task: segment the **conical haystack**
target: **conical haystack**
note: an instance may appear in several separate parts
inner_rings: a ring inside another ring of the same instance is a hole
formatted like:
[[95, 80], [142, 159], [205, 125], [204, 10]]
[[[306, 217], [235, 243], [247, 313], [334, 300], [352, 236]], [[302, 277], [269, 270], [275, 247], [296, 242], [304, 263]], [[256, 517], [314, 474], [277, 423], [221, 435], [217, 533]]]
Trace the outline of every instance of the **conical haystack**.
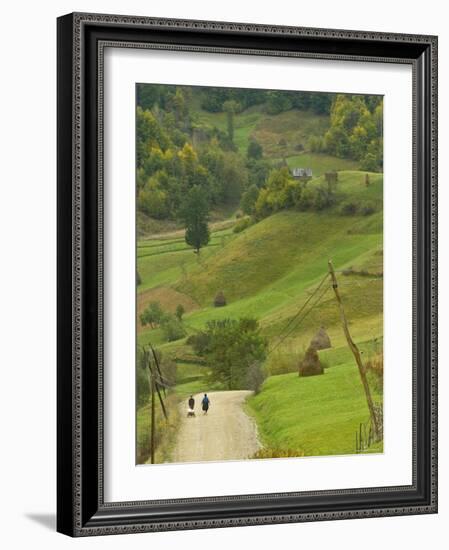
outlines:
[[324, 327], [322, 325], [312, 339], [310, 345], [312, 347], [316, 350], [320, 350], [327, 349], [331, 347], [331, 342], [329, 337]]
[[307, 376], [311, 376], [323, 374], [324, 370], [319, 360], [318, 353], [314, 347], [310, 346], [307, 350], [304, 357], [299, 366], [299, 376], [303, 377]]

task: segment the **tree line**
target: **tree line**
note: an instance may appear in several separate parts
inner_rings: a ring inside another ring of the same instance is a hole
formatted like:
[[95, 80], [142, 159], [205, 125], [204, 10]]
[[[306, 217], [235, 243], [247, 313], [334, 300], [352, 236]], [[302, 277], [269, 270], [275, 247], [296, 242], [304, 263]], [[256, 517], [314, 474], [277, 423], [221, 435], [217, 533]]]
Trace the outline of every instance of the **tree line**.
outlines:
[[[323, 136], [312, 136], [307, 146], [310, 151], [359, 161], [361, 170], [382, 171], [383, 145], [382, 112], [382, 97], [323, 93], [191, 87], [159, 85], [138, 85], [137, 91], [136, 133], [137, 179], [137, 206], [139, 211], [152, 218], [177, 220], [192, 228], [187, 241], [197, 252], [208, 241], [207, 214], [211, 208], [240, 204], [245, 213], [263, 217], [279, 209], [293, 206], [302, 209], [315, 208], [319, 210], [330, 205], [333, 195], [324, 187], [307, 191], [290, 176], [286, 163], [276, 166], [264, 156], [263, 147], [254, 139], [250, 140], [246, 153], [239, 152], [234, 142], [234, 126], [236, 114], [253, 105], [260, 105], [267, 113], [274, 114], [292, 109], [307, 109], [319, 114], [329, 115], [329, 127]], [[226, 113], [226, 131], [199, 121], [197, 113], [199, 104], [203, 110]], [[195, 203], [197, 212], [192, 214], [192, 207]]]

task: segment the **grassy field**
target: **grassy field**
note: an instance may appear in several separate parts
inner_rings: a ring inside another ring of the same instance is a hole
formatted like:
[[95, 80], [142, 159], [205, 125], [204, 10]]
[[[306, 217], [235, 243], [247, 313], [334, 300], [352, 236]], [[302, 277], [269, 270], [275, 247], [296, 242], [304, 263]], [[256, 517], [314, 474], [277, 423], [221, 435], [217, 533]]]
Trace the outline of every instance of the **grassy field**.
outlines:
[[[360, 423], [366, 423], [368, 415], [365, 397], [356, 366], [351, 360], [334, 368], [328, 368], [322, 376], [303, 378], [294, 373], [270, 377], [265, 383], [262, 392], [248, 401], [248, 408], [256, 418], [262, 442], [272, 448], [302, 450], [306, 456], [345, 454], [354, 453], [355, 435]], [[375, 395], [378, 399], [382, 396]]]

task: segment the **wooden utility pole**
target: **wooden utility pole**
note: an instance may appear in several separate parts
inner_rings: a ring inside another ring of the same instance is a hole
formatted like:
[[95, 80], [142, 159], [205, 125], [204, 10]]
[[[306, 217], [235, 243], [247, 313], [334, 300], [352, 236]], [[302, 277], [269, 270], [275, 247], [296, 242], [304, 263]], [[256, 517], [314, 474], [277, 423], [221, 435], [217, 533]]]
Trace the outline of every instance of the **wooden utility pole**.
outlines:
[[155, 381], [154, 372], [150, 365], [151, 365], [150, 361], [148, 364], [150, 371], [150, 375], [151, 383], [150, 381], [151, 389], [151, 464], [154, 464], [155, 455], [154, 450], [155, 452]]
[[151, 398], [151, 420], [150, 435], [151, 457], [151, 463], [154, 464], [155, 454], [155, 427], [156, 423], [155, 412], [155, 396], [157, 392], [163, 414], [167, 422], [168, 420], [168, 413], [162, 396], [160, 390], [161, 386], [165, 397], [166, 394], [164, 386], [162, 371], [156, 351], [151, 344], [149, 344], [153, 358], [151, 360], [150, 351], [144, 348], [144, 361], [148, 369], [147, 372]]
[[151, 463], [154, 463], [154, 450], [155, 428], [155, 387], [154, 370], [152, 367], [151, 362], [150, 355], [149, 351], [144, 348], [144, 362], [148, 369], [147, 373], [149, 386], [150, 390], [151, 399], [150, 410], [150, 449]]
[[344, 333], [349, 346], [355, 358], [364, 389], [376, 440], [378, 439], [381, 432], [378, 423], [378, 419], [376, 415], [372, 398], [365, 370], [359, 349], [352, 339], [348, 327], [348, 325], [341, 298], [338, 288], [338, 285], [335, 273], [331, 260], [329, 260], [328, 263], [329, 272], [331, 276], [333, 289], [340, 309], [340, 315]]

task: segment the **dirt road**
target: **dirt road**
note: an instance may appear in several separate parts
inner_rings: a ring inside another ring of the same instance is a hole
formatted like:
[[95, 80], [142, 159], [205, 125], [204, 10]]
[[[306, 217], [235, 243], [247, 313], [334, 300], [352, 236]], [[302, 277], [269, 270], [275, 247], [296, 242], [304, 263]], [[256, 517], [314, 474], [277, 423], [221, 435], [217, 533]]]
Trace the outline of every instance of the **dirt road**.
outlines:
[[194, 395], [195, 401], [195, 418], [187, 418], [187, 400], [181, 404], [181, 411], [182, 421], [173, 455], [173, 462], [192, 462], [234, 459], [235, 460], [248, 458], [256, 452], [260, 447], [257, 437], [255, 422], [244, 413], [242, 406], [244, 401], [253, 392], [247, 391], [222, 391], [209, 393], [210, 407], [206, 416], [201, 409], [201, 402], [203, 394]]

